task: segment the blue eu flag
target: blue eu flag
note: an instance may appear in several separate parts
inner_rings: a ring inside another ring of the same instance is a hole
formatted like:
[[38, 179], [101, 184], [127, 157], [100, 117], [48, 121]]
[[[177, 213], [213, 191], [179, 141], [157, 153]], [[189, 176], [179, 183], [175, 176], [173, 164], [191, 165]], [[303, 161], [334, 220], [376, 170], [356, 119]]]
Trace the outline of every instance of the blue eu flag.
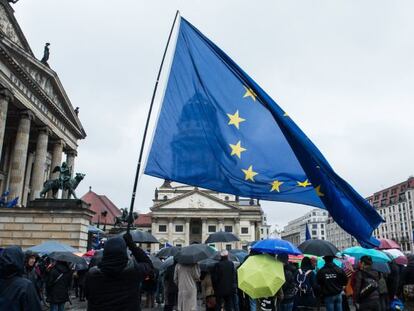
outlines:
[[346, 231], [354, 236], [362, 245], [370, 247], [378, 245], [378, 241], [371, 237], [373, 230], [383, 221], [377, 212], [348, 184], [335, 173], [318, 149], [283, 110], [231, 59], [219, 48], [186, 20], [181, 18], [175, 53], [154, 137], [145, 170], [146, 174], [187, 184], [226, 193], [267, 200], [299, 203], [326, 209], [337, 223]]

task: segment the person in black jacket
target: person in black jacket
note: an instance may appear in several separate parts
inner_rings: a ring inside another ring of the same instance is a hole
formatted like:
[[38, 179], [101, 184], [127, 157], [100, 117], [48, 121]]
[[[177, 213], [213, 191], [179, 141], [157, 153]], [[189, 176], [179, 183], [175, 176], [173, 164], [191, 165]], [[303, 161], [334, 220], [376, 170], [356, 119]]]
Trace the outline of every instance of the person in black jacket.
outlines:
[[[150, 259], [143, 250], [135, 245], [130, 234], [125, 234], [123, 238], [117, 237], [109, 239], [105, 244], [102, 259], [99, 264], [88, 271], [85, 281], [85, 295], [88, 302], [87, 311], [136, 311], [140, 310], [140, 306], [138, 298], [140, 294], [139, 287], [144, 278], [154, 270]], [[135, 260], [129, 258], [127, 252], [127, 245], [131, 252]]]
[[50, 304], [50, 311], [63, 311], [66, 302], [69, 301], [69, 290], [71, 286], [72, 276], [72, 271], [66, 262], [58, 261], [50, 267], [47, 273], [46, 278], [46, 292], [47, 300]]
[[344, 271], [337, 266], [333, 263], [334, 257], [332, 256], [324, 256], [325, 263], [324, 267], [319, 270], [317, 274], [317, 282], [320, 288], [320, 290], [324, 298], [325, 305], [327, 311], [342, 311], [342, 292], [344, 287], [347, 283], [347, 277]]
[[216, 309], [217, 311], [221, 310], [223, 302], [226, 311], [232, 311], [233, 307], [234, 284], [236, 283], [236, 271], [234, 265], [232, 261], [228, 260], [228, 251], [224, 249], [221, 253], [221, 258], [219, 262], [215, 265], [212, 275], [213, 286], [216, 298]]
[[166, 270], [164, 274], [164, 311], [172, 311], [177, 304], [178, 298], [178, 288], [174, 281], [174, 274], [176, 263], [177, 263], [175, 259], [173, 265], [169, 266]]
[[283, 294], [282, 299], [278, 304], [278, 310], [283, 311], [293, 311], [294, 300], [296, 292], [295, 279], [296, 271], [296, 267], [292, 264], [288, 262], [288, 254], [279, 254], [277, 257], [278, 260], [283, 263], [284, 267], [285, 282], [282, 287]]
[[369, 256], [362, 256], [360, 260], [360, 267], [357, 271], [355, 277], [355, 289], [354, 287], [356, 302], [357, 302], [358, 310], [369, 311], [376, 311], [380, 310], [380, 297], [378, 288], [379, 276], [379, 272], [372, 270], [372, 258]]
[[5, 249], [4, 249], [0, 256], [0, 310], [15, 311], [13, 310], [41, 311], [41, 304], [35, 288], [31, 281], [22, 277], [24, 266], [24, 254], [20, 247], [16, 246], [11, 246]]

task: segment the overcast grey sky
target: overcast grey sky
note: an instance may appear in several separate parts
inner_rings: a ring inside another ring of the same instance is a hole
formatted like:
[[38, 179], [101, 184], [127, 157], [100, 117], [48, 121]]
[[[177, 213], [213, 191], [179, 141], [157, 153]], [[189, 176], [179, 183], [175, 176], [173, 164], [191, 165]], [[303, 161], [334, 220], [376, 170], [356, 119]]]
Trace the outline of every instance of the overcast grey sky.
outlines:
[[[86, 140], [80, 142], [75, 170], [88, 174], [77, 191], [80, 196], [91, 186], [96, 193], [107, 195], [119, 208], [129, 206], [140, 142], [157, 72], [172, 20], [177, 10], [227, 53], [266, 90], [316, 144], [337, 172], [364, 196], [405, 179], [414, 172], [413, 106], [414, 96], [414, 2], [381, 0], [269, 1], [220, 0], [154, 1], [122, 0], [113, 1], [91, 0], [20, 0], [14, 6], [19, 23], [37, 57], [41, 58], [45, 41], [51, 43], [50, 65], [58, 74], [74, 106], [80, 106], [80, 118], [88, 134]], [[272, 224], [284, 225], [288, 221], [303, 214], [308, 208], [304, 206], [271, 202], [261, 202]], [[154, 189], [163, 181], [144, 175], [140, 181], [135, 209], [144, 212], [151, 206]]]

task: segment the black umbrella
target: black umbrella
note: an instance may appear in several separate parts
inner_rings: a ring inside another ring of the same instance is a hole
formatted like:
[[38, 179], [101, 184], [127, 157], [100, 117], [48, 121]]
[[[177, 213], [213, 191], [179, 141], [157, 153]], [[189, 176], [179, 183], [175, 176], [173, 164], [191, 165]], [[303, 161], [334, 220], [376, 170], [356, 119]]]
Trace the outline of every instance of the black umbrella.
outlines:
[[182, 248], [180, 252], [174, 256], [178, 263], [183, 264], [194, 264], [213, 255], [216, 251], [211, 247], [207, 245], [203, 244], [192, 244], [194, 245], [187, 246]]
[[181, 249], [181, 247], [178, 247], [174, 246], [172, 247], [166, 247], [161, 249], [156, 255], [159, 258], [167, 258], [171, 256], [175, 256]]
[[152, 263], [154, 268], [158, 270], [160, 270], [160, 269], [162, 265], [162, 261], [157, 257], [153, 255], [150, 255], [149, 257]]
[[240, 241], [239, 238], [232, 233], [220, 231], [215, 233], [210, 234], [206, 241], [204, 242], [207, 244], [212, 243], [223, 242], [227, 242]]
[[201, 271], [205, 271], [206, 272], [211, 271], [218, 262], [218, 261], [212, 258], [209, 258], [202, 260], [198, 263]]
[[[137, 243], [159, 243], [159, 241], [150, 233], [145, 231], [137, 230], [132, 230], [134, 231], [130, 231], [130, 233], [134, 242]], [[121, 236], [122, 236], [126, 233], [124, 232], [120, 234], [118, 235]]]
[[70, 252], [53, 252], [49, 254], [49, 257], [57, 261], [62, 261], [77, 264], [85, 264], [87, 265], [86, 261], [84, 258], [77, 256]]
[[[209, 258], [216, 260], [217, 261], [219, 261], [221, 258], [221, 253], [222, 252], [218, 251], [214, 254]], [[236, 255], [233, 254], [229, 252], [228, 255], [228, 259], [231, 261], [239, 261]]]
[[340, 251], [333, 244], [325, 240], [323, 240], [311, 239], [304, 242], [299, 245], [298, 248], [303, 252], [301, 253], [313, 255], [320, 257], [325, 256], [336, 256], [336, 254]]
[[168, 257], [163, 263], [162, 261], [162, 264], [159, 270], [161, 271], [165, 271], [166, 269], [174, 264], [174, 257], [170, 256], [172, 257]]

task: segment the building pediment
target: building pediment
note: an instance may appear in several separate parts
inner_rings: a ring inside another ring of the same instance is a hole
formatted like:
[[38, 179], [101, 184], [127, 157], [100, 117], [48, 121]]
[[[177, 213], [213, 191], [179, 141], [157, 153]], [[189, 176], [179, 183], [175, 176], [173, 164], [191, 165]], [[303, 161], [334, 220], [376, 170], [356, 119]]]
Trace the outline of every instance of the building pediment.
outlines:
[[203, 192], [196, 189], [189, 192], [157, 204], [150, 209], [154, 211], [167, 210], [231, 210], [239, 210], [239, 208], [204, 192]]
[[[63, 122], [65, 126], [70, 128], [73, 133], [80, 139], [84, 138], [86, 134], [61, 83], [59, 78], [55, 72], [34, 57], [10, 45], [7, 41], [0, 40], [0, 52], [10, 69], [9, 79], [14, 86], [22, 91], [29, 101], [34, 103], [34, 106], [39, 106], [38, 101], [43, 103], [53, 114], [58, 120]], [[40, 107], [39, 111], [45, 110]]]
[[0, 0], [0, 34], [8, 38], [12, 42], [19, 47], [24, 50], [31, 55], [34, 55], [23, 33], [14, 16], [14, 10], [6, 0]]

